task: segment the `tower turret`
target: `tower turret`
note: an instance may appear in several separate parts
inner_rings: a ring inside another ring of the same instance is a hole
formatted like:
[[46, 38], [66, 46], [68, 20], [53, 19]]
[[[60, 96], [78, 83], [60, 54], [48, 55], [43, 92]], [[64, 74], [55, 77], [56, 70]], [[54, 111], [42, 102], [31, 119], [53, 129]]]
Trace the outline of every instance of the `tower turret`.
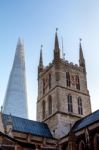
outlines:
[[54, 49], [54, 61], [56, 62], [60, 60], [60, 51], [58, 39], [57, 32], [58, 29], [56, 28], [55, 38]]

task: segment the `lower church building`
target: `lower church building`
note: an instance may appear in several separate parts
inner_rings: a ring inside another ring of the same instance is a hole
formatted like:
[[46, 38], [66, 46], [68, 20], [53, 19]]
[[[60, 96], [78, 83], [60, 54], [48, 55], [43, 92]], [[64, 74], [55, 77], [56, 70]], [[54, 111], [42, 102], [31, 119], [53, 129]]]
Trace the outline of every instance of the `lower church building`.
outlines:
[[[16, 102], [20, 94], [21, 96], [18, 101], [17, 106], [16, 112], [15, 109], [15, 103], [13, 108], [12, 100], [10, 95], [10, 101], [7, 97], [7, 103], [5, 99], [6, 106], [6, 112], [1, 110], [0, 117], [0, 150], [99, 150], [99, 110], [92, 113], [91, 108], [91, 104], [90, 95], [87, 87], [86, 66], [82, 46], [80, 40], [79, 49], [79, 65], [69, 62], [63, 58], [61, 58], [61, 51], [59, 45], [58, 36], [56, 30], [55, 37], [54, 47], [53, 54], [53, 60], [48, 66], [44, 66], [43, 62], [42, 49], [42, 45], [40, 52], [40, 57], [38, 69], [38, 87], [37, 110], [37, 121], [34, 121], [27, 119], [27, 113], [25, 93], [27, 91], [21, 91], [24, 93], [18, 94], [16, 100]], [[17, 91], [16, 93], [20, 92], [19, 86], [21, 90], [20, 83], [21, 79], [22, 81], [21, 85], [24, 90], [25, 86], [25, 80], [22, 80], [22, 76], [25, 74], [21, 71], [21, 75], [16, 76], [12, 75], [13, 77], [13, 83], [10, 78], [10, 91], [13, 86], [15, 90], [16, 85], [11, 84], [17, 84]], [[20, 49], [18, 49], [18, 58], [12, 67], [14, 71], [14, 66], [20, 68], [16, 72], [22, 67], [22, 60], [18, 61], [20, 57], [23, 60], [22, 54], [20, 53]], [[18, 107], [21, 98], [23, 94], [24, 96], [22, 101], [22, 107], [25, 106], [24, 113], [20, 113], [22, 108]], [[16, 95], [12, 93], [13, 90], [8, 93], [8, 94], [13, 94], [12, 99]], [[9, 108], [9, 111], [7, 111], [7, 108]], [[14, 82], [15, 81], [19, 80], [18, 82]], [[9, 91], [9, 86], [7, 90]], [[11, 113], [10, 111], [11, 107]]]

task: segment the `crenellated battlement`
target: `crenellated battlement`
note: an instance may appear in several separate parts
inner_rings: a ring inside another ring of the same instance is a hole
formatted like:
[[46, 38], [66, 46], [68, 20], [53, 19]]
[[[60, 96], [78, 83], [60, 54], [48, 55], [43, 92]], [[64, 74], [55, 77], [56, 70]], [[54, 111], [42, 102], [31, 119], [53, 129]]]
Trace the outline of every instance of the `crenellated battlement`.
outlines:
[[61, 62], [65, 64], [63, 65], [65, 65], [70, 68], [73, 69], [80, 71], [83, 71], [83, 67], [82, 67], [77, 64], [72, 63], [74, 62], [68, 62], [70, 61], [66, 60], [61, 59]]

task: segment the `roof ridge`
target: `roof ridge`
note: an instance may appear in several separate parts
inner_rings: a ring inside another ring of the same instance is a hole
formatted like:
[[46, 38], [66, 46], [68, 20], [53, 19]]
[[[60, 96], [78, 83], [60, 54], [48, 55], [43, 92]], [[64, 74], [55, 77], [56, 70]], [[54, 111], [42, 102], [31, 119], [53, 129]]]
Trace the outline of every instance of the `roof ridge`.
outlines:
[[[12, 116], [13, 127], [13, 131], [15, 131], [25, 133], [31, 133], [31, 134], [44, 137], [53, 138], [53, 137], [49, 128], [47, 124], [43, 122], [40, 122], [27, 119], [18, 117], [16, 116]], [[7, 122], [7, 120], [9, 116], [8, 114], [2, 114], [3, 122], [5, 126]]]
[[[11, 116], [13, 120], [13, 116], [14, 118], [18, 118], [24, 120], [31, 121], [37, 123], [35, 122], [42, 124], [46, 124], [48, 127], [47, 123], [42, 122], [34, 120], [24, 118], [12, 115]], [[9, 114], [2, 114], [7, 116], [11, 115]]]

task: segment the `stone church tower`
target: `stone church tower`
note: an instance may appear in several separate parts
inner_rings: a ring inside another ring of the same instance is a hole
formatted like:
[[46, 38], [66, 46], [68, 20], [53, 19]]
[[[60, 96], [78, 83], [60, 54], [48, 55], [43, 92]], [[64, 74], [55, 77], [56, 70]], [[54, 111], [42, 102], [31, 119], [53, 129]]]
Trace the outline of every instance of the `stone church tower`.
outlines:
[[40, 55], [40, 59], [38, 69], [38, 90], [37, 111], [37, 121], [41, 121], [47, 123], [54, 137], [59, 139], [67, 134], [70, 130], [75, 121], [91, 113], [91, 108], [90, 97], [89, 92], [87, 88], [86, 71], [85, 61], [81, 44], [81, 42], [80, 41], [79, 52], [79, 65], [74, 65], [73, 63], [69, 63], [68, 61], [61, 58], [60, 55], [60, 51], [57, 33], [57, 31], [56, 30], [55, 37], [54, 49], [53, 51], [54, 57], [52, 63], [45, 67], [44, 68], [42, 54], [42, 49], [41, 47]]

